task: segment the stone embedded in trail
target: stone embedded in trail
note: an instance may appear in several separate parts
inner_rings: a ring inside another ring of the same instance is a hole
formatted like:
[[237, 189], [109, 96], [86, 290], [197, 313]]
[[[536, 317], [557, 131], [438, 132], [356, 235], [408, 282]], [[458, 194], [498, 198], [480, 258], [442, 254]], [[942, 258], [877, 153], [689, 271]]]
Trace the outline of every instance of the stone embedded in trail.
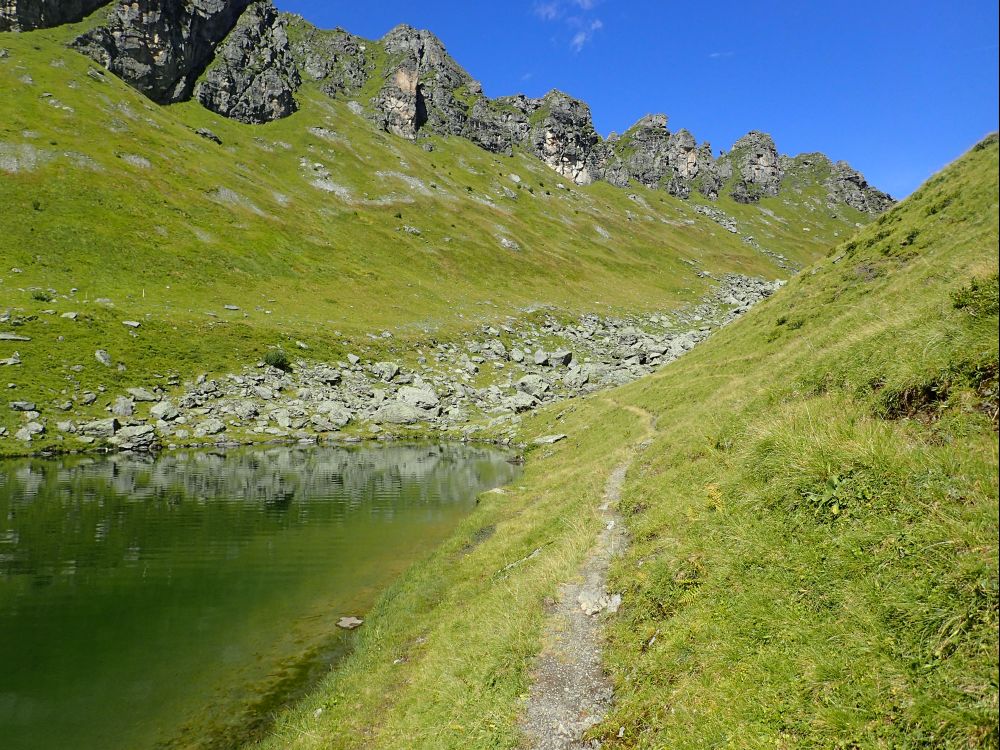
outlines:
[[533, 442], [538, 445], [550, 445], [566, 439], [569, 436], [565, 434], [554, 434], [536, 438]]

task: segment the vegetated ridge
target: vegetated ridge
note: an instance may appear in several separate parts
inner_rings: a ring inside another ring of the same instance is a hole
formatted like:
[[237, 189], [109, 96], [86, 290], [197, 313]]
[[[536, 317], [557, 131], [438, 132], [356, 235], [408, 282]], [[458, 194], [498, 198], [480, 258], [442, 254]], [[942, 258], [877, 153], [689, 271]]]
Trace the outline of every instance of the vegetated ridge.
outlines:
[[[487, 493], [455, 537], [386, 594], [358, 633], [354, 653], [302, 706], [281, 717], [264, 748], [517, 748], [534, 665], [559, 584], [573, 580], [608, 520], [601, 508], [607, 478], [636, 451], [619, 504], [630, 541], [627, 552], [612, 561], [609, 595], [621, 598], [615, 614], [597, 614], [607, 633], [605, 660], [616, 694], [611, 711], [585, 738], [607, 748], [694, 747], [998, 747], [998, 459], [997, 139], [995, 134], [761, 304], [676, 362], [628, 386], [538, 411], [523, 422], [523, 439], [562, 433], [565, 440], [532, 448], [522, 479], [502, 492]], [[649, 416], [658, 426], [650, 441]]]
[[[547, 402], [634, 379], [671, 360], [749, 306], [886, 203], [877, 191], [840, 182], [838, 168], [814, 154], [784, 160], [769, 146], [743, 170], [734, 153], [710, 167], [726, 178], [710, 195], [677, 187], [696, 178], [672, 134], [655, 117], [615, 169], [607, 141], [586, 137], [589, 181], [544, 150], [593, 130], [584, 104], [553, 114], [539, 104], [508, 147], [493, 149], [455, 124], [465, 121], [444, 81], [471, 81], [431, 35], [401, 26], [377, 43], [315, 28], [259, 3], [112, 4], [73, 24], [84, 9], [7, 3], [5, 17], [24, 30], [0, 36], [3, 122], [0, 138], [4, 241], [0, 365], [8, 376], [11, 408], [0, 413], [0, 450], [12, 453], [113, 447], [149, 450], [159, 445], [443, 432], [464, 437], [500, 423], [511, 441], [520, 413]], [[428, 119], [410, 135], [387, 133], [386, 90], [412, 63]]]

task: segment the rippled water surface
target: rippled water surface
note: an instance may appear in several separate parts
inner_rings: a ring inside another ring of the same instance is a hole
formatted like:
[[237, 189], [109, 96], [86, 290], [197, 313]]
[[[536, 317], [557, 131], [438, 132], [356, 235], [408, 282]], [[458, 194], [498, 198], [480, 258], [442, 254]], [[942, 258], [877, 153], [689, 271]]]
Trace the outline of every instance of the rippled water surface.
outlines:
[[362, 614], [408, 565], [429, 553], [473, 507], [477, 493], [510, 481], [516, 472], [501, 453], [463, 446], [385, 446], [352, 448], [283, 448], [177, 453], [146, 461], [126, 457], [0, 460], [0, 745], [5, 750], [143, 750], [147, 748], [231, 748], [254, 734], [271, 711], [300, 694], [329, 670], [350, 639], [333, 625], [340, 616]]

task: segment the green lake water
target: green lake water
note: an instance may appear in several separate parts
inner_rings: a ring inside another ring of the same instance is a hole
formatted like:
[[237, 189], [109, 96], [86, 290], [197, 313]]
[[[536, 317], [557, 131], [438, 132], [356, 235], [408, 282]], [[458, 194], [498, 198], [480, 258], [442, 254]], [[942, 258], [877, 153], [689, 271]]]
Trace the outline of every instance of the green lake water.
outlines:
[[243, 449], [221, 452], [178, 452], [147, 460], [122, 456], [0, 460], [0, 747], [4, 750], [128, 750], [237, 747], [261, 729], [273, 713], [316, 683], [348, 648], [351, 637], [334, 625], [342, 615], [362, 615], [409, 564], [426, 556], [474, 506], [477, 493], [509, 482], [517, 473], [500, 452], [465, 446], [378, 445], [352, 448], [330, 447]]

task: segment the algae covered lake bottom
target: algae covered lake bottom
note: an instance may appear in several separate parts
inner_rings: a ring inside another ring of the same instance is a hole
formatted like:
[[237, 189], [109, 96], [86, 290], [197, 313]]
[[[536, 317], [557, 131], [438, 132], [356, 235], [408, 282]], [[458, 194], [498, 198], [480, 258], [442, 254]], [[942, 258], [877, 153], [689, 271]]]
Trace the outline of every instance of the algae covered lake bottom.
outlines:
[[377, 445], [352, 448], [332, 447], [245, 449], [222, 452], [181, 452], [146, 460], [126, 457], [0, 460], [0, 732], [5, 750], [189, 748], [229, 748], [254, 737], [278, 708], [301, 695], [328, 671], [350, 644], [350, 636], [335, 626], [340, 616], [362, 615], [407, 566], [427, 555], [475, 505], [476, 494], [511, 481], [517, 472], [500, 451], [457, 445]]

